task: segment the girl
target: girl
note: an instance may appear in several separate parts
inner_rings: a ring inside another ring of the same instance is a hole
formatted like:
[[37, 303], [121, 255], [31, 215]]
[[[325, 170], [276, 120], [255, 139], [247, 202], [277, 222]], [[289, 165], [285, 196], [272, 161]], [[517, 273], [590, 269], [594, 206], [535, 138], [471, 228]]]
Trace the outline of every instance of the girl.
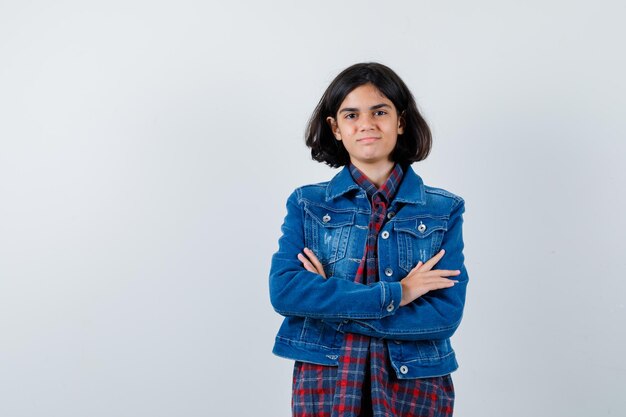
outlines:
[[272, 257], [270, 276], [270, 296], [273, 308], [285, 318], [276, 338], [273, 353], [294, 360], [292, 406], [293, 416], [450, 416], [453, 410], [454, 391], [450, 373], [458, 367], [449, 339], [459, 325], [463, 311], [468, 274], [464, 265], [462, 230], [464, 199], [445, 190], [424, 185], [422, 179], [412, 170], [411, 163], [425, 159], [431, 148], [431, 133], [406, 85], [389, 67], [376, 63], [360, 63], [347, 68], [334, 79], [323, 95], [308, 124], [305, 138], [314, 159], [334, 167], [344, 167], [329, 181], [298, 187], [289, 197], [278, 250]]

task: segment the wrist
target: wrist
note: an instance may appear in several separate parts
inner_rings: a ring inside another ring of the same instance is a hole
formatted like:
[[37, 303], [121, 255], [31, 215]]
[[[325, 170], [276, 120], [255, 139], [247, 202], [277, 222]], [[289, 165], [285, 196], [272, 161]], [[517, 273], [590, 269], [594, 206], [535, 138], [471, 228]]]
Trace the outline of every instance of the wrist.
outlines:
[[409, 289], [407, 284], [406, 284], [404, 280], [400, 281], [401, 287], [401, 296], [400, 307], [404, 306], [404, 305], [408, 304], [408, 297]]

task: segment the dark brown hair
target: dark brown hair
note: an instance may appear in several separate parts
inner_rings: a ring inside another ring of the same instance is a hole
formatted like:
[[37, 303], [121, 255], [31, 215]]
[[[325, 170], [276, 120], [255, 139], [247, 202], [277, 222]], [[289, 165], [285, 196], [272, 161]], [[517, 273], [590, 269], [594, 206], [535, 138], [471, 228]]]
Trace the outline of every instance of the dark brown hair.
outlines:
[[354, 64], [341, 72], [331, 83], [324, 93], [309, 121], [306, 130], [305, 137], [306, 145], [311, 148], [311, 155], [314, 160], [325, 163], [333, 167], [338, 167], [346, 165], [350, 162], [349, 155], [342, 142], [335, 139], [332, 131], [326, 120], [328, 116], [336, 118], [339, 107], [347, 95], [353, 90], [361, 85], [372, 84], [393, 103], [399, 116], [404, 117], [404, 133], [398, 137], [396, 146], [391, 155], [391, 159], [405, 167], [414, 162], [424, 160], [429, 154], [432, 144], [432, 137], [431, 132], [426, 122], [418, 110], [413, 95], [405, 84], [395, 72], [385, 65], [374, 62]]

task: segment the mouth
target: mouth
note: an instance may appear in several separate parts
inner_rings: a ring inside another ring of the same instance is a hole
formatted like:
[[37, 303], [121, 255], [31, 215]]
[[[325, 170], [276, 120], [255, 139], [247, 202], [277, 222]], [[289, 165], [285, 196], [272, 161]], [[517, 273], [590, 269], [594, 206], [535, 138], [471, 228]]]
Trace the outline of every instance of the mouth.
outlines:
[[367, 137], [358, 139], [357, 138], [357, 142], [364, 142], [366, 143], [373, 142], [380, 139], [380, 137]]

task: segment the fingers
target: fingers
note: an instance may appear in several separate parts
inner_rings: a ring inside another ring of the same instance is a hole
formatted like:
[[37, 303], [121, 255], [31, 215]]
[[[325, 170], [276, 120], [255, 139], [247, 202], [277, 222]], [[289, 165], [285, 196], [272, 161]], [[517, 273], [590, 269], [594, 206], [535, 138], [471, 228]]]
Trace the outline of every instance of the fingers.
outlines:
[[423, 287], [422, 288], [427, 292], [439, 289], [449, 288], [454, 286], [458, 281], [454, 280], [446, 279], [439, 279], [437, 280], [423, 283]]
[[431, 291], [453, 287], [459, 281], [441, 277], [435, 277], [421, 280], [417, 285], [417, 290], [418, 296], [422, 296], [427, 293]]
[[303, 265], [308, 271], [316, 273], [326, 278], [325, 272], [321, 263], [312, 250], [304, 247], [304, 251], [308, 258], [300, 252], [297, 256], [298, 258], [303, 264]]
[[433, 270], [425, 273], [426, 276], [438, 276], [442, 277], [455, 276], [460, 274], [460, 270]]
[[298, 253], [297, 257], [303, 264], [304, 268], [311, 272], [318, 273], [318, 272], [314, 266], [312, 264], [302, 253]]
[[450, 284], [454, 285], [460, 281], [443, 277], [433, 277], [435, 278], [430, 278], [422, 280], [421, 283], [425, 285], [436, 285], [440, 284], [445, 285]]
[[[424, 265], [420, 268], [416, 267], [406, 276], [412, 276], [416, 279], [425, 279], [441, 277], [449, 277], [456, 276], [460, 274], [460, 270], [424, 270]], [[418, 276], [423, 278], [417, 278]]]
[[426, 294], [432, 291], [453, 287], [459, 281], [434, 275], [427, 276], [426, 273], [419, 273], [410, 277], [408, 276], [401, 281], [402, 287], [402, 300], [400, 306], [405, 305]]
[[459, 282], [454, 277], [460, 274], [456, 271], [440, 270], [435, 270], [433, 271], [424, 272], [416, 274], [410, 277], [408, 276], [406, 277], [415, 282], [423, 283], [427, 283], [440, 281], [453, 282]]
[[311, 262], [316, 268], [321, 275], [324, 275], [324, 272], [323, 267], [321, 263], [314, 253], [313, 251], [308, 248], [304, 247], [304, 251], [307, 255], [311, 261]]
[[418, 263], [412, 270], [418, 270], [423, 264], [424, 263], [420, 260]]
[[423, 264], [422, 270], [427, 271], [431, 270], [439, 261], [443, 256], [445, 254], [445, 250], [441, 249], [440, 251]]

